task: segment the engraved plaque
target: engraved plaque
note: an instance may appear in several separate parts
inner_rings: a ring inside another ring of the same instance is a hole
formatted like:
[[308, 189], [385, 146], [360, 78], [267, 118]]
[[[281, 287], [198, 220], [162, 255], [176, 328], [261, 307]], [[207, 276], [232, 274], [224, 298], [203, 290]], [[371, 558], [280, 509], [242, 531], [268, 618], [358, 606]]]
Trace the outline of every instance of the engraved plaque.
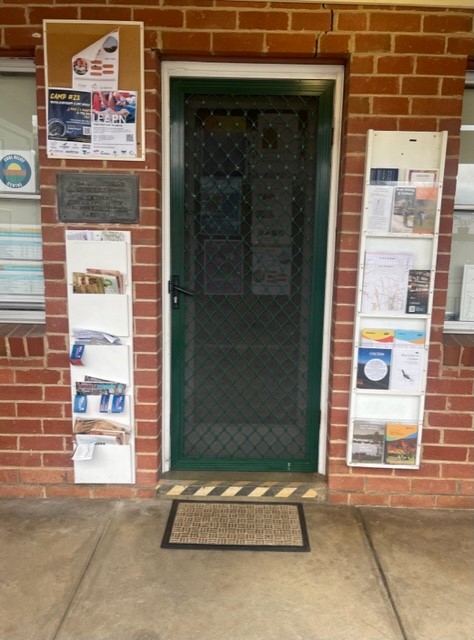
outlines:
[[57, 175], [58, 220], [64, 222], [113, 223], [138, 223], [138, 176], [130, 174], [102, 174], [80, 173], [66, 173]]

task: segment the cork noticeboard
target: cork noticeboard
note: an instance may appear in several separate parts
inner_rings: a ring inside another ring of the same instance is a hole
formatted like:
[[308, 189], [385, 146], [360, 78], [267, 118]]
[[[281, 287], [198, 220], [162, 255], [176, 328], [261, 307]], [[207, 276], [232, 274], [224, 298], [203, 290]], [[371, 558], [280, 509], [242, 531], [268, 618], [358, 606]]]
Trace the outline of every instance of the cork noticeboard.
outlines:
[[[132, 93], [136, 98], [133, 133], [134, 153], [120, 151], [115, 154], [102, 154], [94, 153], [93, 145], [88, 149], [87, 144], [82, 144], [82, 149], [75, 154], [77, 158], [111, 160], [143, 160], [145, 154], [144, 131], [144, 63], [143, 22], [76, 21], [44, 20], [44, 31], [46, 86], [46, 97], [48, 112], [51, 108], [50, 99], [52, 89], [63, 88], [67, 97], [77, 100], [84, 95], [73, 87], [72, 68], [72, 58], [112, 32], [119, 32], [118, 62], [118, 90]], [[71, 152], [61, 155], [60, 151], [51, 156], [48, 149], [48, 156], [53, 157], [74, 157]], [[83, 111], [88, 107], [82, 104]], [[71, 117], [71, 122], [75, 119]]]

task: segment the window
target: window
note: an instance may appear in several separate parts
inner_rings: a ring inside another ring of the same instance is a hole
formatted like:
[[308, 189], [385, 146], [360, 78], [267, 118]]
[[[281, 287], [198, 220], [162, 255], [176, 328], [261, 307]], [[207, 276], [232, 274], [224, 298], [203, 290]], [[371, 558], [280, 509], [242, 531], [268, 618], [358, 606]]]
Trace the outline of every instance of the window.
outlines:
[[10, 98], [3, 100], [0, 109], [0, 322], [19, 323], [44, 323], [44, 285], [37, 162], [37, 134], [35, 69], [31, 60], [0, 59], [0, 94]]
[[453, 223], [453, 228], [446, 314], [445, 331], [455, 333], [474, 333], [474, 72], [468, 72], [463, 105], [459, 165]]

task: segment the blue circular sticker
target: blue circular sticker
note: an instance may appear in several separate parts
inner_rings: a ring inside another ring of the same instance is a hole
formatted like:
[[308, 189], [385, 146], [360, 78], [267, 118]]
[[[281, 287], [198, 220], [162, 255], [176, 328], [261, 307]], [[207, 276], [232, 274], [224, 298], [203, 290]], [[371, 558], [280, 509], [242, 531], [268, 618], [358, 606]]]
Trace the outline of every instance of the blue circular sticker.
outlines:
[[26, 158], [19, 154], [15, 153], [5, 155], [0, 161], [0, 179], [4, 185], [11, 189], [20, 189], [26, 186], [31, 178], [32, 172], [30, 164]]

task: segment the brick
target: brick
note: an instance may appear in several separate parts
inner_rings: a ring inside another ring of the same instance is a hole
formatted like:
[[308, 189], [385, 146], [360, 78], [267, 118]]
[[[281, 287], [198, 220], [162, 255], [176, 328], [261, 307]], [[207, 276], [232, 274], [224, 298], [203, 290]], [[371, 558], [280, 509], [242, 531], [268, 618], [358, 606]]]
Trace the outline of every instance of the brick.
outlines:
[[[8, 418], [4, 419], [0, 418], [0, 432], [7, 434], [38, 434], [42, 433], [41, 419], [37, 418], [32, 420], [21, 420]], [[5, 415], [5, 413], [0, 412], [0, 415]]]
[[38, 485], [0, 485], [0, 497], [7, 498], [43, 498], [45, 494], [44, 488]]
[[65, 472], [57, 469], [22, 469], [20, 473], [21, 482], [28, 484], [61, 484], [65, 482], [66, 476]]
[[12, 402], [0, 402], [0, 429], [2, 424], [2, 418], [8, 418], [8, 424], [10, 424], [12, 417], [16, 416], [16, 404]]
[[402, 12], [392, 12], [385, 11], [381, 12], [373, 12], [369, 13], [369, 29], [373, 31], [388, 32], [388, 33], [407, 32], [411, 32], [418, 33], [421, 29], [421, 14], [417, 12], [404, 13]]
[[423, 17], [423, 32], [426, 33], [456, 33], [454, 32], [462, 33], [464, 32], [472, 37], [473, 27], [473, 20], [472, 15], [464, 14], [445, 14], [439, 15], [426, 13], [428, 14]]
[[444, 443], [447, 444], [470, 445], [474, 445], [474, 431], [472, 428], [468, 430], [445, 430], [444, 435]]
[[64, 438], [52, 436], [44, 436], [40, 437], [34, 436], [20, 436], [20, 450], [29, 451], [64, 451]]
[[291, 12], [291, 30], [296, 31], [305, 31], [309, 30], [317, 32], [322, 32], [331, 31], [331, 13], [327, 10], [319, 11], [315, 10], [310, 12]]
[[368, 15], [365, 11], [361, 10], [355, 11], [346, 10], [340, 11], [336, 6], [334, 10], [336, 28], [339, 31], [346, 31], [357, 32], [364, 31], [367, 29]]
[[429, 96], [437, 95], [439, 90], [439, 79], [431, 76], [427, 77], [410, 76], [402, 78], [402, 86], [401, 90], [404, 95], [431, 95]]
[[177, 9], [153, 7], [148, 7], [144, 8], [140, 7], [134, 7], [134, 20], [144, 22], [144, 24], [148, 26], [161, 27], [182, 28], [184, 25], [184, 11]]
[[386, 76], [377, 75], [373, 76], [354, 76], [349, 79], [349, 92], [352, 94], [359, 94], [368, 95], [372, 94], [376, 95], [399, 94], [399, 78], [395, 76]]
[[457, 76], [465, 76], [465, 57], [459, 56], [433, 56], [419, 55], [416, 60], [416, 73], [423, 76], [427, 75], [446, 76], [450, 77]]
[[20, 337], [9, 337], [8, 340], [8, 345], [10, 356], [14, 358], [17, 357], [24, 357], [28, 354], [26, 352], [24, 339]]
[[449, 461], [458, 461], [463, 462], [467, 460], [467, 447], [446, 446], [426, 445], [423, 448], [423, 456], [426, 460]]
[[432, 495], [449, 494], [455, 494], [457, 484], [455, 480], [435, 479], [423, 479], [413, 478], [412, 483], [412, 490], [413, 494], [428, 494]]
[[91, 491], [89, 486], [77, 485], [64, 485], [60, 486], [53, 485], [45, 487], [45, 493], [46, 497], [51, 498], [91, 498]]
[[0, 450], [16, 450], [18, 447], [18, 439], [16, 436], [6, 435], [0, 435]]
[[430, 54], [436, 55], [443, 54], [445, 50], [445, 38], [440, 36], [440, 37], [421, 35], [396, 35], [395, 38], [394, 52], [400, 54], [400, 53], [421, 54], [425, 55]]
[[474, 365], [474, 347], [465, 347], [463, 350], [461, 358], [461, 364], [464, 366], [469, 367], [473, 367]]
[[238, 12], [238, 29], [249, 30], [258, 30], [269, 31], [288, 30], [290, 15], [289, 13], [280, 11], [269, 12], [257, 11], [245, 11], [243, 10]]
[[280, 34], [270, 33], [265, 36], [266, 48], [261, 50], [269, 54], [280, 54], [286, 57], [305, 56], [313, 56], [316, 52], [316, 40], [315, 35], [299, 33], [294, 35], [286, 34]]
[[[115, 6], [107, 7], [102, 4], [100, 7], [100, 20], [107, 21], [132, 21], [132, 7], [119, 7]], [[97, 20], [98, 16], [97, 15], [98, 11], [97, 7], [81, 6], [81, 20]]]
[[338, 54], [343, 55], [348, 53], [353, 49], [352, 44], [352, 37], [350, 34], [328, 33], [319, 36], [317, 40], [317, 51], [319, 55], [323, 55]]
[[172, 53], [183, 54], [188, 53], [205, 54], [211, 51], [211, 34], [203, 32], [190, 33], [181, 31], [177, 32], [167, 31], [162, 32], [162, 52], [170, 54]]
[[17, 452], [8, 452], [6, 453], [0, 453], [0, 464], [5, 467], [39, 467], [41, 464], [41, 456], [39, 453]]
[[136, 476], [136, 484], [141, 487], [147, 486], [156, 487], [159, 479], [159, 474], [155, 471], [151, 472], [141, 471], [137, 471]]
[[[372, 55], [359, 55], [355, 54], [351, 57], [350, 66], [350, 74], [369, 74], [374, 73], [375, 62], [376, 58]], [[387, 73], [384, 70], [383, 73]]]
[[375, 34], [371, 33], [357, 34], [356, 32], [354, 39], [354, 51], [359, 53], [362, 52], [386, 52], [391, 51], [391, 35], [382, 33]]
[[27, 355], [30, 356], [37, 357], [44, 356], [45, 352], [44, 338], [36, 337], [26, 337], [26, 343]]
[[[16, 51], [20, 50], [34, 51], [38, 44], [37, 32], [41, 29], [41, 25], [27, 26], [23, 26], [22, 25], [15, 27], [5, 27], [3, 30], [3, 40], [4, 48]], [[2, 21], [3, 19], [3, 12], [2, 14]]]
[[19, 479], [19, 474], [18, 470], [14, 469], [0, 469], [0, 484], [5, 483], [10, 484], [14, 484], [18, 483]]
[[443, 351], [443, 359], [442, 361], [444, 366], [452, 366], [457, 367], [459, 364], [461, 352], [461, 347], [457, 345], [445, 345]]
[[446, 53], [454, 55], [463, 55], [469, 58], [474, 58], [474, 40], [471, 35], [471, 37], [462, 38], [464, 37], [454, 36], [456, 37], [447, 37]]
[[332, 491], [333, 490], [339, 490], [353, 492], [359, 492], [364, 491], [365, 478], [361, 477], [358, 477], [350, 475], [345, 476], [333, 476], [328, 478], [328, 489]]
[[379, 114], [383, 114], [396, 115], [408, 113], [410, 105], [409, 99], [405, 97], [376, 97], [373, 98], [373, 110]]
[[446, 403], [446, 408], [455, 411], [467, 411], [474, 415], [474, 395], [469, 396], [448, 396]]
[[[29, 23], [32, 25], [42, 26], [43, 20], [48, 19], [75, 20], [80, 19], [79, 9], [76, 7], [67, 6], [63, 5], [64, 6], [55, 6], [29, 7]], [[3, 11], [2, 13], [2, 22], [3, 20]]]
[[12, 7], [4, 6], [2, 9], [2, 15], [1, 17], [2, 25], [21, 25], [27, 23], [26, 15], [27, 7]]
[[439, 508], [452, 509], [450, 508], [470, 509], [474, 509], [474, 498], [467, 496], [439, 496], [436, 501], [436, 506]]
[[412, 100], [412, 115], [418, 115], [430, 112], [439, 115], [450, 115], [452, 116], [461, 112], [462, 106], [462, 102], [459, 98], [439, 97], [427, 96], [422, 98], [414, 97]]
[[388, 478], [380, 477], [371, 477], [366, 479], [366, 491], [369, 493], [408, 493], [410, 489], [411, 480], [407, 478], [396, 478], [392, 477]]
[[474, 480], [469, 480], [471, 481], [461, 481], [460, 484], [460, 489], [459, 493], [462, 495], [474, 495]]
[[429, 426], [438, 427], [465, 429], [472, 427], [472, 416], [466, 413], [447, 411], [445, 412], [429, 412], [428, 417]]
[[412, 74], [414, 67], [414, 58], [410, 55], [387, 55], [377, 58], [377, 72], [380, 74], [394, 74], [398, 75], [407, 74]]

